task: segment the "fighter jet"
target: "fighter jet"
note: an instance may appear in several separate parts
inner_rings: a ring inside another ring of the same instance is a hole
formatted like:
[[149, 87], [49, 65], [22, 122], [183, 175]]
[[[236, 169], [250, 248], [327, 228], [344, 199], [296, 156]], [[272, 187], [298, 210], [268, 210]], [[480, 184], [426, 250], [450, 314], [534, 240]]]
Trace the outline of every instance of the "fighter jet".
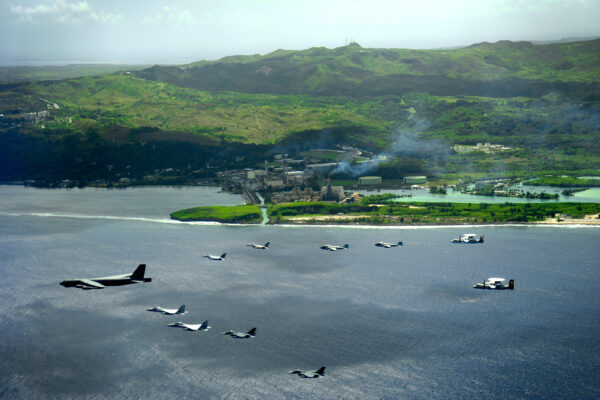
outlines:
[[319, 378], [320, 376], [324, 376], [325, 372], [325, 366], [324, 366], [319, 369], [315, 371], [306, 371], [298, 370], [290, 371], [289, 374], [296, 374], [301, 377], [304, 378]]
[[388, 248], [402, 246], [403, 244], [404, 243], [400, 241], [396, 244], [384, 242], [379, 242], [375, 243], [375, 246], [379, 247]]
[[187, 311], [185, 311], [185, 305], [181, 305], [178, 309], [167, 309], [157, 306], [146, 310], [149, 311], [156, 312], [160, 312], [166, 315], [183, 315], [187, 313]]
[[202, 256], [211, 260], [220, 261], [221, 261], [225, 259], [227, 253], [223, 253], [222, 255], [218, 256], [207, 254], [209, 255], [207, 255]]
[[267, 249], [270, 244], [270, 242], [267, 242], [263, 245], [252, 243], [245, 245], [248, 246], [253, 247], [255, 249]]
[[325, 244], [327, 245], [322, 245], [321, 244], [320, 249], [331, 251], [334, 251], [347, 249], [349, 248], [349, 244], [345, 244], [342, 246], [333, 245]]
[[95, 278], [90, 278], [67, 280], [60, 282], [60, 285], [67, 287], [76, 287], [85, 290], [98, 289], [102, 289], [108, 286], [117, 286], [133, 284], [143, 282], [151, 282], [153, 279], [144, 277], [146, 264], [140, 264], [133, 273], [120, 275]]
[[246, 333], [242, 332], [237, 332], [230, 330], [221, 334], [225, 335], [229, 335], [234, 338], [253, 338], [256, 334], [256, 329], [258, 329], [254, 327]]
[[183, 328], [188, 331], [206, 331], [211, 328], [208, 324], [208, 320], [206, 320], [201, 324], [187, 324], [182, 322], [178, 322], [174, 323], [168, 325], [174, 327], [179, 327]]

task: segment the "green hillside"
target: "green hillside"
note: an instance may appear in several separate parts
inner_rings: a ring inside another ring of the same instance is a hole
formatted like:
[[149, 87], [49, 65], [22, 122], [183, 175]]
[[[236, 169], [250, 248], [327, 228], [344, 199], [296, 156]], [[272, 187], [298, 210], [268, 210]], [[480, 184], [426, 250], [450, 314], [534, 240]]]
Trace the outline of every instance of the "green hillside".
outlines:
[[501, 97], [538, 96], [553, 90], [580, 96], [589, 91], [589, 83], [597, 89], [600, 72], [600, 39], [582, 42], [536, 45], [526, 42], [479, 43], [465, 48], [444, 50], [365, 49], [355, 43], [334, 49], [316, 48], [300, 51], [278, 51], [265, 55], [227, 57], [214, 62], [201, 62], [180, 66], [156, 66], [135, 73], [138, 77], [167, 82], [180, 86], [212, 91], [223, 90], [250, 93], [345, 95], [357, 96], [425, 92], [438, 95], [467, 95]]
[[[302, 51], [279, 50], [265, 56], [234, 56], [211, 62], [200, 62], [182, 66], [156, 67], [134, 72], [39, 82], [0, 84], [0, 178], [23, 179], [36, 175], [48, 179], [67, 176], [89, 179], [92, 175], [110, 179], [172, 167], [200, 172], [205, 176], [214, 176], [216, 169], [259, 165], [274, 152], [294, 152], [314, 148], [346, 144], [390, 156], [372, 172], [393, 179], [406, 172], [438, 176], [529, 176], [537, 172], [569, 173], [600, 168], [600, 131], [599, 40], [585, 42], [538, 45], [522, 42], [483, 43], [460, 49], [434, 50], [364, 49], [355, 44], [335, 49], [315, 48]], [[454, 151], [456, 145], [471, 146], [487, 142], [504, 147], [503, 151], [481, 152]], [[102, 165], [107, 169], [100, 173], [97, 166]]]

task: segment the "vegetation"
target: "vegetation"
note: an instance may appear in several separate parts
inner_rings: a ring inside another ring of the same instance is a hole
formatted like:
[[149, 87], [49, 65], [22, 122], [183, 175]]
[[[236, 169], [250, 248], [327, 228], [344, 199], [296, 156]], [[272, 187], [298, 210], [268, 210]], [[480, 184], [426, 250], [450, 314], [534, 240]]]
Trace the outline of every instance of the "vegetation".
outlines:
[[363, 48], [356, 43], [334, 49], [314, 48], [301, 51], [288, 51], [280, 50], [264, 56], [229, 57], [213, 62], [203, 62], [180, 66], [157, 66], [135, 73], [146, 79], [167, 82], [190, 88], [212, 91], [222, 90], [251, 93], [295, 94], [373, 96], [412, 92], [426, 92], [437, 95], [466, 95], [498, 97], [539, 96], [539, 92], [554, 91], [578, 93], [588, 84], [597, 85], [597, 77], [600, 72], [600, 39], [584, 42], [537, 45], [526, 42], [481, 43], [458, 49], [430, 50], [380, 49]]
[[[273, 205], [268, 208], [269, 218], [276, 223], [290, 223], [299, 222], [296, 217], [305, 217], [304, 223], [349, 223], [372, 224], [454, 224], [477, 223], [509, 223], [541, 221], [559, 214], [579, 218], [588, 215], [600, 213], [600, 204], [596, 203], [511, 203], [507, 202], [502, 204], [438, 203], [406, 202], [388, 202], [384, 205], [354, 204], [336, 204], [315, 202], [313, 203], [290, 203]], [[341, 214], [348, 218], [327, 219], [327, 216], [340, 216]]]
[[110, 74], [120, 71], [133, 71], [147, 68], [147, 66], [139, 65], [100, 64], [67, 64], [69, 65], [51, 66], [8, 66], [0, 67], [0, 82], [32, 81], [65, 79], [76, 78], [82, 76], [86, 76]]
[[242, 223], [246, 224], [255, 223], [260, 223], [262, 220], [262, 214], [260, 208], [254, 205], [241, 205], [239, 206], [208, 206], [191, 208], [174, 212], [170, 215], [172, 219], [182, 221], [214, 221], [224, 223]]
[[549, 177], [542, 177], [527, 181], [527, 185], [540, 186], [572, 187], [574, 188], [587, 187], [600, 187], [600, 179], [589, 179], [573, 177], [564, 177], [553, 176]]
[[[53, 81], [0, 84], [0, 178], [4, 180], [38, 179], [52, 181], [64, 179], [90, 180], [133, 178], [156, 175], [156, 170], [178, 169], [180, 178], [169, 178], [165, 181], [192, 182], [199, 176], [212, 177], [219, 168], [257, 167], [275, 152], [295, 154], [311, 149], [345, 144], [387, 156], [367, 172], [389, 180], [416, 173], [446, 182], [467, 178], [531, 177], [600, 168], [600, 130], [597, 123], [600, 112], [600, 87], [596, 78], [600, 73], [600, 40], [539, 46], [523, 42], [482, 43], [461, 49], [420, 51], [391, 49], [365, 49], [355, 44], [335, 49], [314, 48], [303, 51], [279, 51], [263, 56], [238, 56], [174, 67], [154, 67], [142, 70]], [[455, 153], [452, 145], [472, 145], [487, 142], [510, 147], [504, 151]], [[333, 174], [333, 179], [346, 180], [355, 178], [353, 169]], [[50, 115], [37, 118], [27, 114], [48, 111]]]

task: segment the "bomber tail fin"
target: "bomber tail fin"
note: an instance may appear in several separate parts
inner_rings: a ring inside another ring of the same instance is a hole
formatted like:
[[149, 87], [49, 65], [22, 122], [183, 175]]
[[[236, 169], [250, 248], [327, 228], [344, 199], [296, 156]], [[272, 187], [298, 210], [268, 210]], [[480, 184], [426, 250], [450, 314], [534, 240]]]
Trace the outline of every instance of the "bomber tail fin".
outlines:
[[256, 334], [256, 330], [257, 328], [255, 327], [253, 328], [246, 333], [253, 336], [257, 335]]
[[270, 243], [271, 242], [266, 242], [264, 245], [265, 247], [269, 247]]
[[184, 314], [185, 312], [185, 305], [183, 305], [174, 313], [177, 314]]
[[224, 259], [225, 258], [227, 253], [223, 253], [220, 257]]
[[327, 367], [323, 366], [318, 370], [316, 372], [317, 374], [322, 375], [325, 373], [325, 368]]
[[144, 279], [146, 264], [140, 264], [132, 274], [131, 277], [132, 280], [139, 281], [144, 281]]

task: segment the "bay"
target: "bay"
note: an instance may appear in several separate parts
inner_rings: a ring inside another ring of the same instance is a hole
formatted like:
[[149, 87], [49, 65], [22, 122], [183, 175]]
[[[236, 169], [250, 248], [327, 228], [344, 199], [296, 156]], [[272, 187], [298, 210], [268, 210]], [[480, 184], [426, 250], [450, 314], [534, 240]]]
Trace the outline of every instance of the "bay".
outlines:
[[[43, 190], [0, 185], [0, 304], [0, 398], [140, 398], [159, 399], [192, 398], [346, 398], [350, 399], [407, 398], [595, 399], [600, 396], [597, 380], [600, 370], [600, 296], [595, 279], [600, 270], [598, 227], [501, 226], [469, 227], [361, 227], [241, 226], [172, 222], [168, 217], [169, 212], [198, 205], [243, 203], [239, 196], [219, 192], [217, 188], [168, 188]], [[86, 291], [62, 288], [61, 280], [132, 272], [139, 263], [146, 263], [151, 283]], [[516, 279], [515, 291], [478, 291], [471, 285], [493, 275]], [[484, 245], [455, 245], [449, 240], [468, 231], [486, 235]], [[173, 322], [200, 323], [207, 318], [212, 328], [207, 332], [188, 332], [166, 326]], [[165, 316], [144, 311], [154, 305], [175, 308], [184, 303], [189, 311], [186, 316]], [[286, 373], [293, 369], [314, 369], [327, 366], [325, 378], [304, 380]], [[230, 329], [244, 331], [257, 326], [257, 337], [238, 341], [220, 333]], [[318, 249], [323, 244], [350, 244], [350, 250], [329, 252]], [[384, 249], [373, 246], [376, 241], [404, 241], [403, 247]], [[211, 262], [202, 255], [228, 253], [225, 262]], [[269, 250], [254, 250], [245, 244], [271, 242]]]

